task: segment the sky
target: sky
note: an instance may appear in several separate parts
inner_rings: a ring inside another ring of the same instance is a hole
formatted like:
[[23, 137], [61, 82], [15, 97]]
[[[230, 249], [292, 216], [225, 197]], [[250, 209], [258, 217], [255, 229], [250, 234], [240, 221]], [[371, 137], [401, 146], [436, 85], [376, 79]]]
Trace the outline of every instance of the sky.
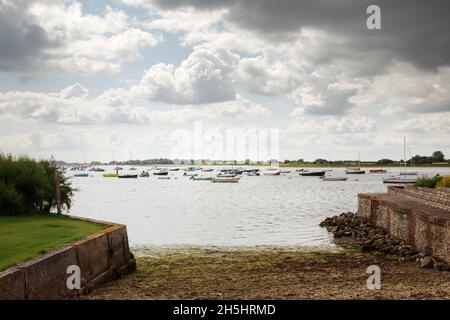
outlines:
[[[253, 159], [353, 159], [370, 160], [403, 158], [403, 136], [407, 138], [409, 154], [431, 155], [434, 150], [441, 150], [450, 158], [450, 2], [443, 0], [399, 0], [395, 1], [357, 0], [279, 0], [45, 0], [0, 0], [0, 152], [71, 161], [101, 161], [159, 158]], [[370, 15], [366, 10], [372, 4], [379, 5], [382, 29], [368, 29], [366, 23]]]

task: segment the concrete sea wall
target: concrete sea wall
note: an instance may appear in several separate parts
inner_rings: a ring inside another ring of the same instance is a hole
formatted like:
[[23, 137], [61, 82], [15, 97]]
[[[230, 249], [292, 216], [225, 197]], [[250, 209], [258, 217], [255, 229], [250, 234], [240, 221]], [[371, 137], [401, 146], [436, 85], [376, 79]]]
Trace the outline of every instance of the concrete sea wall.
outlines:
[[391, 236], [405, 241], [419, 251], [423, 252], [428, 255], [432, 255], [442, 259], [450, 264], [450, 189], [436, 189], [412, 187], [388, 187], [388, 193], [368, 194], [358, 194], [358, 216], [367, 220], [371, 223], [385, 229]]
[[[107, 224], [113, 226], [104, 230], [62, 247], [10, 268], [0, 273], [0, 299], [74, 299], [87, 292], [107, 282], [134, 271], [136, 267], [134, 257], [129, 248], [126, 226], [112, 223], [89, 220], [93, 222]], [[71, 274], [67, 274], [67, 268], [72, 265], [79, 266], [81, 273], [81, 289], [68, 289], [67, 280]]]

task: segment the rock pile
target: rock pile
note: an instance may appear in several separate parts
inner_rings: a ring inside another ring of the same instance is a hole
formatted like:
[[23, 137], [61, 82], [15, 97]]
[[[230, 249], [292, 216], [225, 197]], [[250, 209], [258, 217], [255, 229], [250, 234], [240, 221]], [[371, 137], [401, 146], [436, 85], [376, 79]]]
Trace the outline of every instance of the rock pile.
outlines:
[[415, 261], [419, 262], [422, 268], [435, 268], [441, 270], [446, 270], [450, 271], [450, 265], [435, 257], [427, 256], [423, 253], [419, 252], [402, 240], [394, 239], [389, 236], [385, 230], [379, 227], [372, 225], [352, 212], [347, 212], [340, 215], [327, 218], [319, 224], [322, 227], [326, 227], [328, 231], [333, 233], [335, 239], [344, 238], [351, 238], [356, 245], [364, 252], [371, 252], [379, 254], [389, 255], [398, 257], [400, 261]]

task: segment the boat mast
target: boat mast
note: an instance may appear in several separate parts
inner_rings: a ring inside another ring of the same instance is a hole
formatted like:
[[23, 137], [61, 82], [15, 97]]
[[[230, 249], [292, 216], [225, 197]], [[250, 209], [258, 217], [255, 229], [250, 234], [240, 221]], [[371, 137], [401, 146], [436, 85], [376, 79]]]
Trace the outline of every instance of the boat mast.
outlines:
[[407, 169], [406, 153], [406, 138], [404, 135], [403, 139], [404, 137], [403, 141], [404, 139], [404, 165], [405, 173], [406, 175]]

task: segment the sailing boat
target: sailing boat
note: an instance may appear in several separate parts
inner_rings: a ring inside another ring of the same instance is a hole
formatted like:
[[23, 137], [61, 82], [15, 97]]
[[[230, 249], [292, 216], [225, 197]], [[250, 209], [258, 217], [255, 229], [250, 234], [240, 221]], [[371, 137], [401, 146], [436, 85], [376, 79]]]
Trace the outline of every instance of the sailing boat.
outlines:
[[[406, 139], [407, 138], [403, 137], [404, 147], [404, 161], [403, 159], [404, 167], [404, 172], [401, 172], [399, 176], [395, 176], [387, 178], [383, 178], [383, 183], [405, 184], [414, 183], [416, 182], [418, 178], [416, 177], [409, 177], [412, 176], [417, 176], [417, 172], [409, 172], [407, 171], [406, 150]], [[411, 163], [412, 165], [412, 161], [411, 159]]]
[[[418, 175], [418, 172], [414, 171], [407, 171], [407, 167], [406, 152], [406, 139], [404, 135], [404, 166], [405, 170], [402, 172], [400, 172], [400, 175], [405, 176], [414, 176]], [[412, 156], [410, 161], [411, 165], [411, 169], [413, 167], [413, 163]]]
[[358, 152], [358, 167], [350, 167], [345, 170], [346, 174], [365, 174], [365, 170], [361, 170], [360, 165], [360, 155]]

